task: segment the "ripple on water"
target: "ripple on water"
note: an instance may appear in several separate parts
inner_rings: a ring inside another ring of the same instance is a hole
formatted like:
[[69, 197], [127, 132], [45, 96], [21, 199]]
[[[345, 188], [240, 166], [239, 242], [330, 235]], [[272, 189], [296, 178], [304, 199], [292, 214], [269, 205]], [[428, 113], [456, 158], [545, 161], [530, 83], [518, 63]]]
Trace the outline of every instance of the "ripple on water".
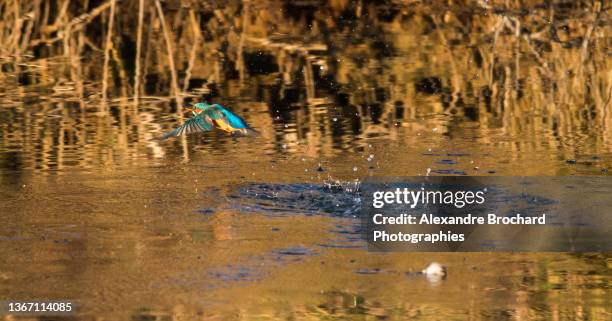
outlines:
[[240, 211], [256, 212], [274, 216], [283, 215], [320, 215], [336, 217], [357, 217], [361, 208], [361, 198], [355, 183], [343, 184], [310, 184], [304, 183], [284, 184], [255, 183], [238, 187], [230, 193], [231, 206]]
[[442, 159], [437, 162], [437, 164], [449, 165], [453, 165], [457, 164], [457, 161], [450, 159]]
[[431, 171], [434, 173], [444, 175], [459, 175], [463, 176], [468, 174], [466, 172], [462, 170], [450, 169], [436, 169]]
[[267, 278], [273, 270], [292, 264], [302, 262], [306, 257], [320, 255], [311, 248], [295, 246], [296, 247], [280, 248], [274, 249], [262, 255], [257, 255], [246, 258], [239, 263], [229, 264], [213, 267], [201, 269], [187, 270], [182, 271], [167, 279], [154, 282], [153, 287], [157, 289], [174, 287], [195, 288], [210, 290], [218, 288], [226, 288], [239, 283], [250, 283], [260, 281]]

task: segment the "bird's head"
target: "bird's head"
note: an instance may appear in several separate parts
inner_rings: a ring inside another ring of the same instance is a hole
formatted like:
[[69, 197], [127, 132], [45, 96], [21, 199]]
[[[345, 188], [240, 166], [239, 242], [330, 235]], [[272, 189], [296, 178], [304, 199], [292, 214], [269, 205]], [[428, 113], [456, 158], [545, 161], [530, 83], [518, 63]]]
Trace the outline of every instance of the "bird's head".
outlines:
[[212, 106], [213, 105], [211, 105], [207, 103], [197, 103], [191, 107], [187, 108], [187, 111], [191, 112], [195, 114], [198, 114], [205, 111]]

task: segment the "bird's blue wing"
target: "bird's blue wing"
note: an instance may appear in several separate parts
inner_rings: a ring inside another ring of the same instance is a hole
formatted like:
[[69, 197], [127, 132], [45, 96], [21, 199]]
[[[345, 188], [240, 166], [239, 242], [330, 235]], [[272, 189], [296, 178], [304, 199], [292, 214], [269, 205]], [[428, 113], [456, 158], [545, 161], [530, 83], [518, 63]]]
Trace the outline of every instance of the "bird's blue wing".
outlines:
[[224, 107], [218, 104], [214, 104], [207, 110], [205, 112], [210, 118], [214, 120], [223, 121], [228, 124], [235, 129], [250, 129], [250, 127], [243, 119]]
[[182, 125], [174, 130], [167, 133], [163, 135], [161, 139], [163, 140], [167, 139], [171, 137], [176, 137], [185, 134], [190, 134], [196, 132], [210, 131], [213, 127], [212, 123], [211, 123], [209, 118], [202, 114], [200, 114], [189, 119]]

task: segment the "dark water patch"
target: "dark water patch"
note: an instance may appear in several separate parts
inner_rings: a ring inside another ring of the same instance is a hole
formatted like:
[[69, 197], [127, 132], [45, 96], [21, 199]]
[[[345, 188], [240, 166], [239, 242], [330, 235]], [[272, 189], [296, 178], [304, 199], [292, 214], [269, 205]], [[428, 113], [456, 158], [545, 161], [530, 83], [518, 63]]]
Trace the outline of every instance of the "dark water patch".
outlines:
[[281, 248], [273, 250], [268, 254], [259, 258], [260, 260], [265, 262], [272, 261], [274, 265], [283, 266], [291, 263], [295, 263], [302, 262], [306, 257], [319, 255], [319, 253], [310, 248], [304, 247], [291, 247], [287, 248]]
[[265, 275], [257, 267], [241, 266], [228, 266], [218, 269], [212, 270], [208, 272], [208, 276], [223, 281], [257, 281], [261, 279]]
[[198, 213], [206, 215], [209, 215], [214, 213], [214, 210], [211, 208], [205, 208], [197, 210]]
[[257, 282], [265, 279], [269, 276], [273, 269], [280, 268], [289, 264], [295, 264], [303, 261], [305, 257], [317, 255], [319, 254], [313, 250], [305, 247], [291, 247], [287, 248], [281, 248], [272, 250], [264, 254], [249, 257], [238, 263], [209, 268], [202, 270], [200, 269], [183, 271], [172, 277], [152, 283], [152, 288], [158, 289], [163, 288], [183, 287], [186, 288], [197, 288], [209, 290], [220, 288], [227, 288], [237, 284]]
[[416, 91], [422, 93], [427, 94], [431, 94], [429, 95], [440, 93], [442, 89], [442, 82], [440, 78], [434, 77], [426, 77], [428, 78], [423, 78], [416, 81], [415, 86]]
[[365, 248], [366, 244], [364, 238], [364, 231], [361, 224], [357, 221], [347, 221], [337, 225], [331, 231], [332, 233], [337, 234], [339, 238], [330, 240], [325, 243], [318, 244], [320, 247], [327, 248]]
[[467, 175], [467, 173], [466, 172], [462, 170], [450, 169], [435, 169], [437, 170], [432, 170], [433, 173], [444, 175]]
[[453, 165], [457, 164], [457, 161], [449, 159], [443, 159], [436, 162], [439, 164], [449, 165]]
[[301, 247], [296, 247], [294, 248], [286, 248], [277, 250], [276, 252], [279, 256], [280, 255], [298, 256], [311, 255], [315, 253], [310, 249]]
[[278, 71], [278, 66], [276, 62], [276, 58], [270, 54], [260, 51], [250, 53], [252, 52], [244, 52], [243, 54], [246, 65], [248, 72], [252, 75], [269, 74]]
[[329, 243], [319, 244], [317, 245], [323, 248], [333, 248], [350, 249], [365, 248], [365, 241], [363, 245], [355, 244], [351, 242], [347, 242], [346, 240], [333, 240]]
[[336, 225], [336, 229], [332, 231], [336, 232], [335, 233], [351, 235], [359, 235], [364, 232], [361, 225], [357, 224], [353, 224], [349, 225], [344, 224], [342, 225]]
[[319, 215], [337, 217], [357, 217], [361, 208], [361, 200], [357, 185], [353, 183], [343, 184], [339, 183], [327, 184], [309, 184], [305, 183], [291, 184], [277, 184], [258, 183], [241, 186], [230, 192], [229, 198], [231, 207], [244, 212], [256, 212], [274, 216], [281, 215]]
[[370, 268], [360, 268], [355, 271], [356, 274], [364, 274], [369, 275], [374, 274], [378, 274], [382, 272], [382, 270], [378, 268], [368, 269]]

